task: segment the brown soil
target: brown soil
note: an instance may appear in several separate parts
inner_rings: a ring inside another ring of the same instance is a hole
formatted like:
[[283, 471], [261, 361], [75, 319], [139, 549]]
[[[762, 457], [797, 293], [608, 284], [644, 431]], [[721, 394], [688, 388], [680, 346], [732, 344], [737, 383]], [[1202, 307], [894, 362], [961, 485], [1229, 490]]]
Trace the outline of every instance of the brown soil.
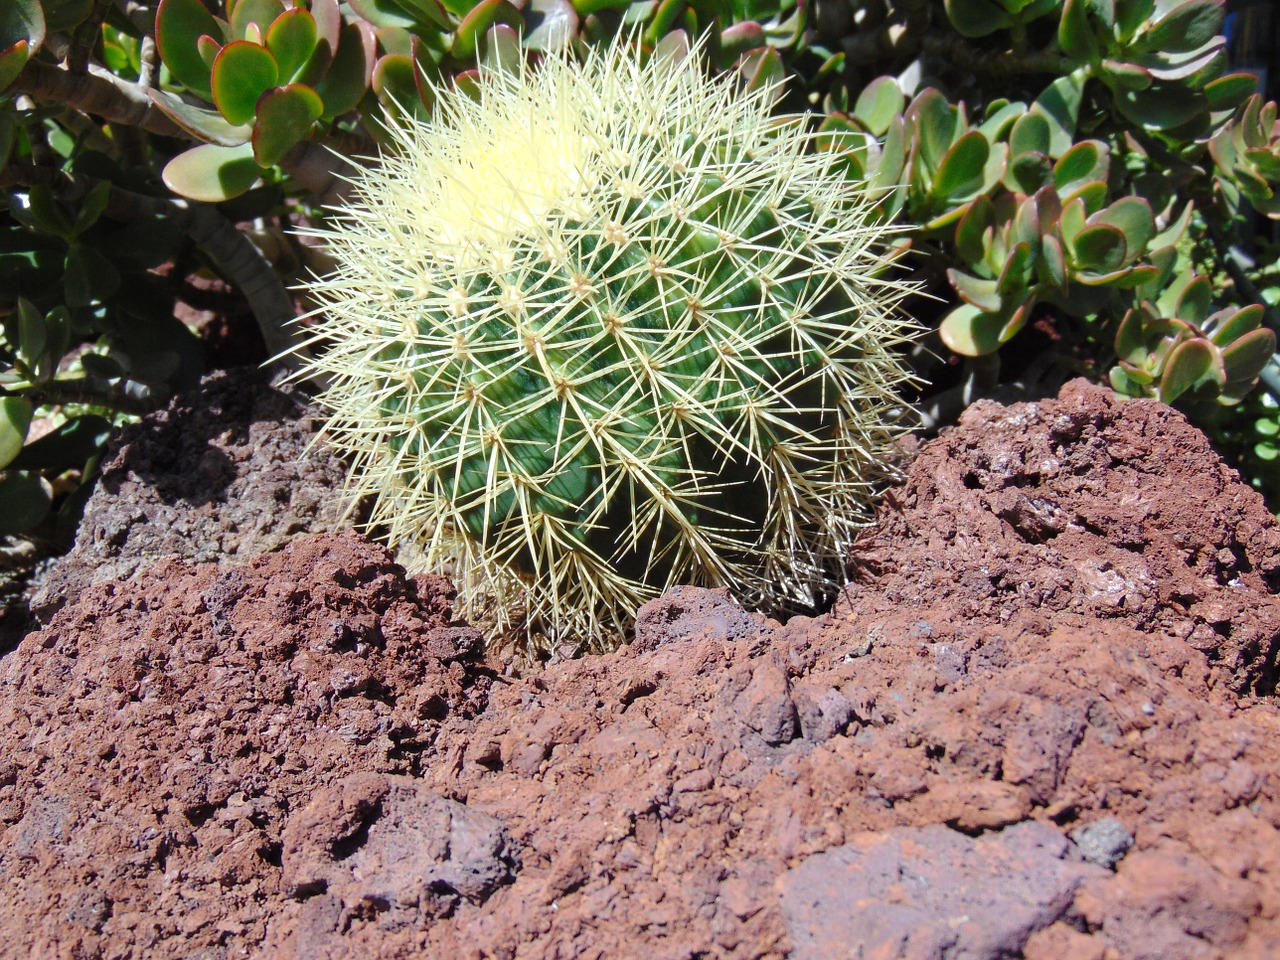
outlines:
[[[255, 559], [162, 560], [86, 588], [0, 664], [0, 957], [60, 958], [737, 957], [1083, 960], [1280, 957], [1280, 716], [1274, 697], [1280, 618], [1280, 527], [1182, 417], [1150, 401], [1125, 402], [1078, 382], [1041, 404], [975, 406], [959, 427], [923, 447], [852, 558], [855, 577], [830, 615], [780, 624], [744, 612], [716, 591], [680, 587], [642, 609], [631, 649], [552, 665], [521, 678], [482, 656], [479, 633], [450, 619], [451, 588], [443, 579], [409, 579], [382, 549], [352, 534], [302, 537]], [[241, 500], [236, 509], [290, 510]]]

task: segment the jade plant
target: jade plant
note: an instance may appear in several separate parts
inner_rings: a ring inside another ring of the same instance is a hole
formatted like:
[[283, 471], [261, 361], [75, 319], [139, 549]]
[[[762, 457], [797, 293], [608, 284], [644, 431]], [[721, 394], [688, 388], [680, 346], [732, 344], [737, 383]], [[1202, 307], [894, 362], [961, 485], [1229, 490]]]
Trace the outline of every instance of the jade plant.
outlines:
[[676, 582], [724, 586], [755, 609], [810, 609], [840, 582], [843, 557], [888, 472], [891, 444], [904, 428], [896, 389], [908, 376], [900, 348], [913, 327], [893, 308], [908, 287], [882, 275], [881, 226], [868, 221], [869, 203], [830, 153], [813, 152], [803, 118], [775, 116], [772, 85], [744, 91], [730, 78], [710, 78], [678, 42], [661, 46], [644, 68], [624, 44], [486, 74], [473, 88], [435, 90], [436, 114], [430, 122], [405, 115], [388, 127], [394, 149], [355, 180], [353, 197], [317, 233], [337, 265], [309, 287], [320, 303], [311, 343], [319, 357], [307, 367], [330, 384], [319, 399], [333, 411], [325, 432], [354, 464], [354, 490], [376, 496], [375, 521], [387, 524], [392, 542], [421, 543], [426, 567], [453, 569], [466, 607], [506, 632], [525, 630], [556, 640], [609, 642], [623, 636], [638, 605]]

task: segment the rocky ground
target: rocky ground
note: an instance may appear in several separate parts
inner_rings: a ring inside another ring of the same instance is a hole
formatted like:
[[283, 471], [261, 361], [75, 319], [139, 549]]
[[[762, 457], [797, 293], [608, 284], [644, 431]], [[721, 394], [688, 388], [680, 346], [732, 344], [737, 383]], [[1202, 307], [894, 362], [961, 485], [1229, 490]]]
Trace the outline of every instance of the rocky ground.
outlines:
[[232, 374], [185, 408], [128, 433], [93, 504], [80, 542], [32, 607], [46, 621], [0, 663], [0, 956], [50, 958], [669, 958], [726, 957], [1089, 960], [1280, 957], [1280, 713], [1274, 700], [1280, 615], [1280, 527], [1179, 414], [1076, 382], [1041, 404], [975, 405], [957, 428], [922, 446], [853, 557], [853, 580], [830, 614], [780, 624], [746, 613], [715, 591], [680, 587], [642, 609], [632, 648], [517, 674], [484, 655], [480, 633], [451, 619], [448, 581], [408, 577], [381, 548], [349, 532], [310, 535], [337, 522], [298, 470], [326, 485], [336, 469], [320, 451], [296, 466], [303, 427], [289, 398]]

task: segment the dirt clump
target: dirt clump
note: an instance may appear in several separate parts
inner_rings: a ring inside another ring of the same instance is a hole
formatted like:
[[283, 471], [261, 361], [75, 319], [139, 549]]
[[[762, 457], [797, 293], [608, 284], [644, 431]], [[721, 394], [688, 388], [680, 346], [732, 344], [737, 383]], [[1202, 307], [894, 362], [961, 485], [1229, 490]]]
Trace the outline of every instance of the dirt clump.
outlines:
[[0, 930], [0, 957], [264, 958], [843, 957], [1087, 960], [1280, 957], [1280, 715], [1274, 697], [1280, 533], [1256, 494], [1241, 484], [1176, 412], [1077, 383], [1041, 404], [978, 405], [958, 428], [923, 446], [852, 557], [856, 578], [830, 614], [781, 624], [742, 611], [720, 592], [682, 586], [642, 609], [634, 647], [504, 680], [502, 663], [479, 661], [477, 632], [450, 620], [447, 583], [407, 579], [381, 549], [350, 536], [307, 539], [250, 562], [197, 565], [172, 560], [86, 591], [4, 660], [0, 675]]

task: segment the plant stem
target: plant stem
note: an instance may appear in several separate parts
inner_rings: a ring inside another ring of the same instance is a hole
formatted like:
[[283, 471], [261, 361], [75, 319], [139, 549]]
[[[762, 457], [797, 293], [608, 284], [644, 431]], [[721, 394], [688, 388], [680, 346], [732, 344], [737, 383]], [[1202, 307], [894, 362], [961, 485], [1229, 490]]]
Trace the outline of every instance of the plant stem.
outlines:
[[920, 38], [920, 49], [924, 52], [949, 60], [957, 67], [981, 75], [997, 77], [1025, 74], [1058, 74], [1065, 75], [1071, 72], [1074, 62], [1068, 58], [1048, 50], [1032, 52], [996, 55], [976, 49], [959, 37], [942, 33], [931, 33]]
[[64, 103], [82, 112], [99, 116], [108, 121], [139, 127], [153, 134], [190, 140], [191, 136], [169, 119], [150, 99], [145, 87], [116, 77], [108, 71], [94, 64], [89, 64], [87, 73], [74, 74], [64, 69], [33, 59], [28, 62], [10, 89], [24, 92], [39, 101]]
[[16, 391], [38, 406], [51, 405], [82, 404], [106, 408], [129, 414], [143, 415], [157, 409], [167, 398], [155, 396], [147, 397], [131, 396], [127, 389], [115, 381], [100, 378], [86, 377], [72, 380], [49, 381]]

